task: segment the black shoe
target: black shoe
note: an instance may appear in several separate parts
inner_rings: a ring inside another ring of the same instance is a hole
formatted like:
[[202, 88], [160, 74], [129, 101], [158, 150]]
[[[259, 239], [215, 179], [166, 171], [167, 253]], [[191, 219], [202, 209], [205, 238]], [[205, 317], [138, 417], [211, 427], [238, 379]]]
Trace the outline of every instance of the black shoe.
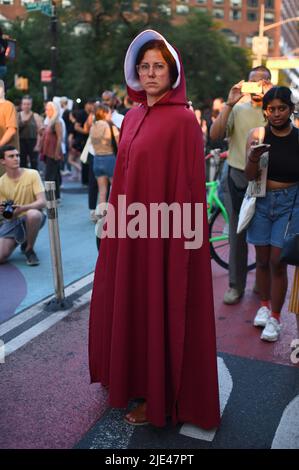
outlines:
[[24, 242], [20, 245], [21, 252], [24, 253], [25, 253], [25, 251], [27, 247], [27, 242], [26, 241]]
[[33, 249], [31, 249], [29, 250], [24, 252], [25, 255], [27, 259], [27, 265], [34, 266], [36, 266], [40, 264], [40, 262], [36, 254]]

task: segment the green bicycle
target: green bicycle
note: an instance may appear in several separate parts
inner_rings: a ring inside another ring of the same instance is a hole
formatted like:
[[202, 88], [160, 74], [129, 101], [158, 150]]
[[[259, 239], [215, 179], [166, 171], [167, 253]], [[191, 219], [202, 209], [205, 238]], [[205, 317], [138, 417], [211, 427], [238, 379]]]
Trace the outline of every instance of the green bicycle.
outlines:
[[[210, 181], [206, 182], [207, 196], [207, 209], [209, 228], [209, 237], [211, 258], [215, 260], [215, 262], [225, 269], [229, 269], [229, 216], [223, 204], [218, 195], [218, 191], [219, 181]], [[255, 269], [256, 265], [254, 248], [250, 245], [248, 247], [248, 271]]]

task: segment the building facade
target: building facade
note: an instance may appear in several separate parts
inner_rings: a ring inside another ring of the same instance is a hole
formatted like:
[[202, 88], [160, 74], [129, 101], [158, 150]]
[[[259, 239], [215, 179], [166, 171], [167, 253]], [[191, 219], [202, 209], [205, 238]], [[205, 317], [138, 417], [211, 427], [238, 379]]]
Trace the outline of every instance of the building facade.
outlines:
[[[286, 24], [282, 25], [281, 30], [281, 47], [282, 55], [288, 56], [292, 56], [296, 55], [299, 60], [299, 37], [298, 22], [291, 22]], [[282, 12], [281, 19], [284, 20], [288, 18], [299, 17], [299, 0], [282, 0]], [[287, 70], [286, 72], [290, 81], [293, 85], [299, 89], [299, 68], [297, 69]], [[297, 94], [299, 98], [299, 90]]]
[[[281, 17], [281, 0], [180, 0], [170, 0], [172, 13], [178, 17], [182, 17], [193, 10], [205, 12], [209, 12], [215, 20], [219, 22], [221, 29], [233, 43], [242, 47], [246, 47], [251, 48], [252, 41], [252, 37], [258, 35], [260, 14], [261, 3], [265, 3], [265, 25], [280, 21]], [[276, 28], [268, 32], [269, 42], [269, 56], [280, 56], [280, 28]]]

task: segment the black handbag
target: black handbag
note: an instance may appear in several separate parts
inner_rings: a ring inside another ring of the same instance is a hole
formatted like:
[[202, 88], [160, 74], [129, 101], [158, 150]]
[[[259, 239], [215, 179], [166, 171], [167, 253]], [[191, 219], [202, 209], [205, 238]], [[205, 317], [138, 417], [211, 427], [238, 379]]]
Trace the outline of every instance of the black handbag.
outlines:
[[293, 233], [289, 234], [288, 232], [289, 226], [291, 222], [294, 208], [297, 197], [298, 191], [298, 185], [297, 188], [294, 199], [291, 212], [288, 221], [284, 237], [283, 245], [280, 258], [280, 261], [284, 262], [290, 265], [299, 266], [299, 233]]

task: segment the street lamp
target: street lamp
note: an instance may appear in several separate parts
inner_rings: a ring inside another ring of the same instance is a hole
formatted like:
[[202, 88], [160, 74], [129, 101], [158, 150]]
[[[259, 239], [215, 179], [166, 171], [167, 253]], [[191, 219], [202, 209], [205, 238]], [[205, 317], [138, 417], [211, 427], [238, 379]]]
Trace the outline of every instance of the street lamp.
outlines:
[[263, 57], [268, 55], [268, 38], [263, 34], [267, 31], [287, 23], [295, 21], [299, 21], [299, 16], [295, 17], [288, 18], [284, 20], [279, 21], [266, 26], [265, 27], [264, 21], [264, 17], [265, 7], [263, 2], [261, 8], [259, 28], [259, 36], [253, 37], [252, 50], [256, 57], [253, 62], [253, 67], [257, 66], [262, 65], [262, 61]]

